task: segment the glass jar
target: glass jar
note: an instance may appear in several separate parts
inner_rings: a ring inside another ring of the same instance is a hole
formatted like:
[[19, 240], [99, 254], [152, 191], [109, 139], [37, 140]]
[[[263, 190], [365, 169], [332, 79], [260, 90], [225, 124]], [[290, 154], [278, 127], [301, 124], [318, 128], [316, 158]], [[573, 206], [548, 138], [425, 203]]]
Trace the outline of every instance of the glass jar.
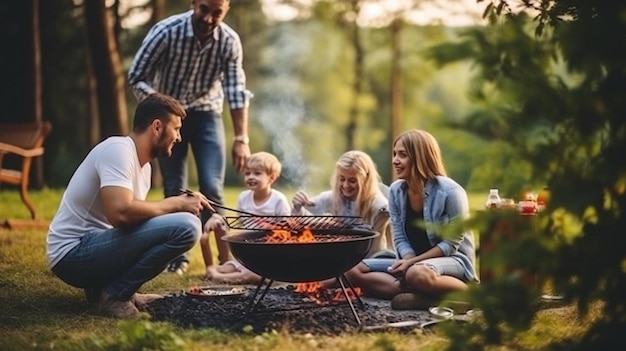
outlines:
[[487, 199], [485, 203], [485, 208], [490, 209], [496, 209], [500, 206], [501, 198], [500, 198], [498, 189], [490, 189], [490, 191]]

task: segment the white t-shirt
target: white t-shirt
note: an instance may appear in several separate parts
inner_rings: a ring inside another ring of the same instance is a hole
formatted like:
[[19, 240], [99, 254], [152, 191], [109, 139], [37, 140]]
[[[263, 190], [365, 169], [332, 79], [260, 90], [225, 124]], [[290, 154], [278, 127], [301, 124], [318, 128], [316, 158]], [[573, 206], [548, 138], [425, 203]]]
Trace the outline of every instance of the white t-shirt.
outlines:
[[291, 213], [291, 208], [288, 200], [284, 194], [276, 190], [272, 189], [269, 198], [263, 203], [258, 205], [254, 202], [252, 190], [246, 190], [239, 194], [237, 204], [237, 209], [260, 216], [289, 216]]
[[[352, 200], [343, 199], [343, 205], [339, 213], [332, 213], [331, 209], [332, 191], [328, 190], [321, 193], [309, 199], [315, 205], [301, 207], [300, 211], [293, 211], [293, 215], [329, 215], [327, 214], [338, 216], [358, 216], [356, 202]], [[388, 208], [388, 200], [382, 193], [377, 195], [373, 202], [374, 211], [378, 212], [384, 209], [386, 211]]]
[[135, 199], [145, 200], [151, 185], [151, 166], [148, 162], [142, 167], [139, 162], [134, 141], [128, 136], [117, 136], [107, 138], [92, 149], [73, 174], [65, 191], [58, 209], [51, 223], [47, 237], [47, 253], [49, 268], [53, 267], [73, 248], [78, 245], [82, 236], [88, 232], [95, 230], [106, 230], [112, 228], [106, 217], [100, 194], [100, 189], [107, 186], [114, 186], [126, 188], [132, 191]]

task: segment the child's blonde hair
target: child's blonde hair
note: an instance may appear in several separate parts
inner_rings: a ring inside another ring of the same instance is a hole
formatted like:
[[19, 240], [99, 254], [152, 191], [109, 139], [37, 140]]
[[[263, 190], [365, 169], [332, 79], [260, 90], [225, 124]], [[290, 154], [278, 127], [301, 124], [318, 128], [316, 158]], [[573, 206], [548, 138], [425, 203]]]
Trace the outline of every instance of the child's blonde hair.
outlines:
[[372, 222], [374, 217], [377, 213], [373, 205], [376, 198], [381, 192], [379, 186], [381, 179], [374, 162], [369, 155], [364, 152], [356, 150], [352, 150], [345, 153], [338, 159], [334, 172], [331, 178], [331, 186], [332, 192], [331, 207], [332, 213], [340, 213], [343, 206], [343, 199], [340, 189], [339, 174], [339, 170], [342, 169], [356, 173], [359, 190], [355, 200], [357, 211], [357, 215], [364, 218], [366, 222]]
[[262, 170], [275, 179], [276, 179], [281, 175], [282, 166], [280, 162], [277, 157], [270, 153], [266, 152], [258, 152], [251, 155], [246, 159], [246, 163], [245, 167], [250, 169], [254, 168]]

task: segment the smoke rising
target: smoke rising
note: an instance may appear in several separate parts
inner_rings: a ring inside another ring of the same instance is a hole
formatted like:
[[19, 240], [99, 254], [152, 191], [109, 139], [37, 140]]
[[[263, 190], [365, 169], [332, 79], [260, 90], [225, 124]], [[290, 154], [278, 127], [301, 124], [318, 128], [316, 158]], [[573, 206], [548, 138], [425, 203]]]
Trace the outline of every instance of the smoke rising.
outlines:
[[299, 135], [298, 128], [303, 124], [306, 113], [304, 105], [301, 82], [298, 73], [298, 62], [311, 51], [310, 44], [302, 34], [297, 35], [295, 31], [280, 27], [275, 34], [273, 45], [264, 52], [269, 75], [265, 77], [262, 83], [263, 99], [257, 102], [259, 106], [258, 118], [263, 129], [272, 142], [273, 151], [281, 161], [283, 168], [282, 177], [299, 188], [308, 188], [308, 181], [316, 171], [312, 165], [306, 163], [303, 153], [302, 139]]

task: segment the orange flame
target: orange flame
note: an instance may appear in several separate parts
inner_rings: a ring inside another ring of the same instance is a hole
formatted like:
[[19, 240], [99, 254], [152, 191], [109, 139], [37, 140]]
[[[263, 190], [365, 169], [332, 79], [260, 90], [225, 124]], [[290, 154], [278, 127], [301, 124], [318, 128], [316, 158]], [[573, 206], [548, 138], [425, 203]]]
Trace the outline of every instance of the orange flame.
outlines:
[[[341, 289], [335, 289], [333, 292], [323, 288], [320, 282], [305, 282], [296, 284], [295, 292], [305, 295], [319, 304], [330, 302], [345, 301], [345, 297]], [[317, 241], [309, 228], [305, 228], [300, 235], [294, 235], [291, 231], [279, 229], [274, 229], [266, 238], [266, 242], [271, 243], [309, 243]], [[363, 294], [360, 288], [356, 287], [353, 292], [351, 289], [347, 289], [348, 298], [352, 300]]]
[[[323, 288], [320, 282], [306, 282], [304, 283], [298, 283], [296, 286], [295, 292], [306, 295], [310, 299], [319, 304], [322, 304], [330, 302], [339, 302], [347, 300], [341, 288], [337, 288], [333, 290]], [[362, 295], [362, 291], [359, 287], [355, 287], [354, 290], [350, 289], [346, 289], [348, 299], [353, 300]]]
[[321, 283], [317, 282], [309, 282], [305, 283], [298, 283], [296, 286], [295, 292], [309, 294], [317, 294], [322, 288], [322, 287]]
[[[355, 287], [354, 290], [350, 289], [346, 289], [347, 294], [349, 299], [352, 300], [356, 299], [358, 297], [363, 295], [362, 291], [359, 287]], [[332, 301], [341, 301], [345, 300], [345, 297], [342, 290], [342, 289], [337, 288], [339, 289], [336, 289], [332, 298]]]
[[316, 240], [313, 234], [309, 228], [305, 228], [300, 235], [293, 235], [290, 231], [277, 229], [273, 230], [271, 234], [266, 237], [266, 242], [271, 243], [300, 243], [315, 242]]
[[298, 283], [296, 286], [295, 292], [305, 295], [311, 300], [312, 300], [318, 304], [322, 304], [328, 301], [328, 297], [327, 292], [322, 286], [320, 282], [306, 282], [302, 283]]

